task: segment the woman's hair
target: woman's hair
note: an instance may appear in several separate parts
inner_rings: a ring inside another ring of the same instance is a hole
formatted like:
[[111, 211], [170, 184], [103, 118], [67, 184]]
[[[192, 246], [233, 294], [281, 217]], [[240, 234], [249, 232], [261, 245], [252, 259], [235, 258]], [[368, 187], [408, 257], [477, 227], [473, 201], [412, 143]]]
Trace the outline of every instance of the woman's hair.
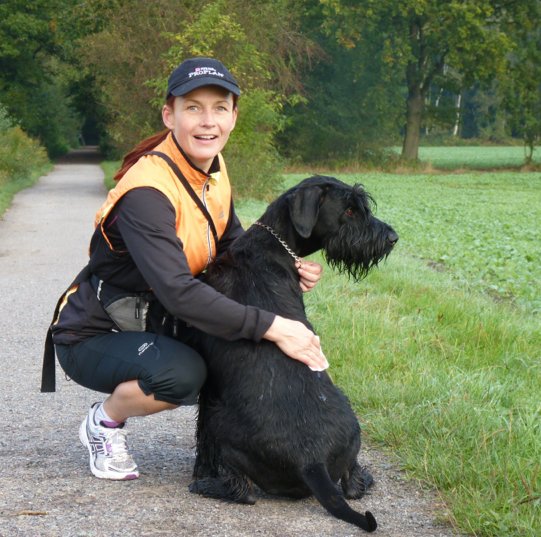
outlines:
[[[128, 153], [124, 156], [121, 167], [113, 177], [114, 181], [119, 181], [127, 172], [139, 159], [145, 153], [152, 150], [166, 138], [170, 131], [169, 129], [165, 129], [145, 139], [138, 144]], [[170, 95], [166, 100], [165, 104], [172, 108], [174, 107], [175, 97], [176, 96]], [[237, 107], [238, 96], [232, 93], [234, 109]]]

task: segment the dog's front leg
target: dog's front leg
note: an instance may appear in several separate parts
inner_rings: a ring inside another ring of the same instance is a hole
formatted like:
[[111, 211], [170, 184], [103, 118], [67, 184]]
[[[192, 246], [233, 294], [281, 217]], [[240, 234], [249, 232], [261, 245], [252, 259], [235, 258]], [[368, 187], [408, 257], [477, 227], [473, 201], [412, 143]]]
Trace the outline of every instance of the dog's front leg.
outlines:
[[222, 465], [221, 446], [216, 442], [212, 427], [211, 413], [212, 403], [209, 399], [206, 386], [204, 386], [200, 394], [197, 420], [196, 437], [196, 458], [193, 473], [193, 478], [197, 480], [210, 477], [218, 477], [219, 473], [219, 469]]

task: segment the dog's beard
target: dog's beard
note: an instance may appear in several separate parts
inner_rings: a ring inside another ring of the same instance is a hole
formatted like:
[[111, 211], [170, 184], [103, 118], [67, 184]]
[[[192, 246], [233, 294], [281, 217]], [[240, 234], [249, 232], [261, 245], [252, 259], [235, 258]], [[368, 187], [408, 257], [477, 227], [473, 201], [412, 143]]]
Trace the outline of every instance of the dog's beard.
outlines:
[[327, 238], [324, 247], [324, 255], [329, 265], [338, 272], [346, 274], [356, 281], [363, 279], [380, 261], [388, 256], [392, 248], [385, 235], [378, 231], [376, 227], [364, 228], [359, 234], [359, 229], [354, 226], [345, 225], [341, 227], [335, 235]]

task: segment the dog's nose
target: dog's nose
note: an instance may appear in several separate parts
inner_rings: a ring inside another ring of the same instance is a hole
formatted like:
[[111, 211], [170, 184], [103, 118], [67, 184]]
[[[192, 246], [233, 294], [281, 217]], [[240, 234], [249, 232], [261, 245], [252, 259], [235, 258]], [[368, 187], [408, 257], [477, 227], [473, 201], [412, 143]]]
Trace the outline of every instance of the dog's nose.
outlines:
[[386, 240], [394, 246], [398, 240], [399, 238], [398, 234], [393, 230], [391, 229], [389, 232]]

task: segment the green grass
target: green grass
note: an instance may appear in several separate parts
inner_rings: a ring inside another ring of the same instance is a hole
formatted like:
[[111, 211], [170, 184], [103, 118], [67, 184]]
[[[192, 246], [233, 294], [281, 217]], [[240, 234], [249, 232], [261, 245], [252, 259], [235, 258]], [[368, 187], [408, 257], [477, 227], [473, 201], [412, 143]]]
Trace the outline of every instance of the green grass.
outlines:
[[[308, 315], [321, 335], [323, 348], [331, 363], [330, 374], [348, 395], [359, 415], [368, 441], [380, 445], [397, 459], [410, 476], [438, 489], [450, 512], [448, 520], [463, 532], [486, 537], [533, 537], [541, 534], [541, 335], [538, 312], [540, 252], [537, 242], [541, 200], [541, 174], [500, 173], [456, 176], [392, 175], [339, 176], [346, 182], [362, 181], [378, 202], [377, 216], [391, 223], [402, 237], [388, 260], [358, 285], [326, 268], [322, 282], [306, 298]], [[248, 224], [263, 212], [265, 204], [253, 201], [241, 201], [236, 204], [243, 223]], [[288, 175], [285, 186], [294, 185], [302, 176]]]
[[541, 406], [539, 400], [541, 389], [541, 336], [537, 318], [478, 294], [455, 288], [446, 275], [432, 271], [417, 260], [402, 253], [392, 257], [364, 282], [355, 284], [327, 269], [323, 282], [307, 299], [307, 312], [321, 336], [324, 350], [331, 364], [330, 374], [349, 396], [362, 422], [367, 438], [388, 450], [413, 477], [438, 489], [451, 512], [451, 522], [462, 530], [478, 536], [534, 537], [541, 534], [539, 511], [541, 504]]
[[[402, 175], [376, 174], [340, 175], [341, 179], [351, 183], [360, 181], [372, 193], [377, 203], [376, 215], [393, 225], [400, 237], [397, 250], [422, 260], [433, 269], [447, 273], [456, 286], [489, 293], [495, 299], [513, 302], [531, 312], [541, 312], [541, 243], [538, 239], [538, 229], [541, 222], [541, 173], [510, 172], [494, 173], [471, 172], [467, 174], [437, 175]], [[304, 176], [291, 174], [285, 184], [292, 185]]]
[[3, 215], [10, 205], [16, 193], [35, 184], [40, 177], [52, 169], [52, 164], [48, 163], [28, 171], [26, 175], [13, 179], [5, 178], [3, 181], [0, 175], [0, 216]]
[[117, 172], [121, 164], [121, 161], [102, 161], [101, 166], [105, 175], [104, 182], [107, 189], [113, 189], [116, 183], [113, 179], [114, 174]]
[[[455, 169], [459, 168], [474, 169], [517, 168], [523, 166], [525, 159], [525, 154], [523, 146], [461, 146], [457, 147], [447, 146], [426, 146], [419, 149], [419, 158], [422, 162], [431, 163], [433, 167], [444, 169]], [[541, 162], [541, 153], [538, 148], [534, 153], [533, 163], [539, 165]], [[393, 150], [400, 153], [401, 148], [394, 147]]]

